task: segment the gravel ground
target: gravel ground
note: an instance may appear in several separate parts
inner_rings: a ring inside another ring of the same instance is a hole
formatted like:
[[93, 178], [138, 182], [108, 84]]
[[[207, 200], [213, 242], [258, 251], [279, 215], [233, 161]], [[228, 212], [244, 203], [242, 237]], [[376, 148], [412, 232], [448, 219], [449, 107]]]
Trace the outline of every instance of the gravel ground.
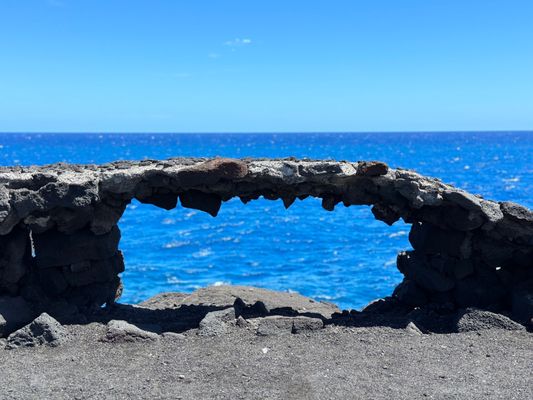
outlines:
[[235, 327], [226, 334], [213, 337], [200, 336], [195, 329], [182, 334], [162, 336], [157, 341], [124, 343], [105, 343], [100, 341], [106, 330], [105, 324], [91, 323], [87, 325], [68, 325], [69, 339], [58, 347], [21, 348], [13, 350], [0, 350], [1, 372], [0, 377], [0, 399], [506, 399], [533, 399], [533, 335], [525, 331], [511, 331], [496, 329], [450, 334], [418, 334], [409, 330], [384, 327], [349, 327], [329, 325], [323, 329], [306, 333], [258, 336], [250, 329]]

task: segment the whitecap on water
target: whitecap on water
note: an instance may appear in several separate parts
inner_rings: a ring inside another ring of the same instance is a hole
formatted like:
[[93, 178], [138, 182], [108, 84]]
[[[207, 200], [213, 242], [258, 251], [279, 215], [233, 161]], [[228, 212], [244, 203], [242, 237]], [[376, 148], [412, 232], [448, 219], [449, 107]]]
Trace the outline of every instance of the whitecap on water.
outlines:
[[227, 285], [231, 285], [231, 282], [227, 281], [218, 281], [214, 282], [211, 286], [218, 286]]
[[172, 241], [163, 245], [163, 248], [168, 249], [177, 248], [189, 245], [191, 243], [188, 241]]
[[502, 181], [506, 183], [519, 182], [520, 180], [520, 178], [518, 177], [514, 177], [510, 178], [503, 178]]
[[174, 276], [170, 276], [168, 277], [167, 278], [167, 283], [170, 284], [179, 284], [183, 282], [176, 277]]
[[388, 235], [389, 238], [394, 238], [398, 237], [407, 236], [409, 232], [407, 231], [397, 231], [399, 232], [395, 232]]
[[212, 254], [212, 250], [209, 248], [204, 248], [206, 249], [202, 249], [197, 252], [193, 253], [192, 256], [194, 258], [203, 258], [207, 257]]
[[393, 259], [389, 260], [383, 263], [385, 264], [382, 264], [386, 267], [390, 267], [391, 266], [396, 265], [397, 260], [396, 257]]
[[171, 225], [176, 223], [176, 220], [171, 218], [166, 218], [162, 220], [161, 224], [166, 225]]
[[327, 301], [331, 301], [336, 299], [337, 297], [326, 295], [316, 295], [312, 297], [316, 297], [314, 298]]

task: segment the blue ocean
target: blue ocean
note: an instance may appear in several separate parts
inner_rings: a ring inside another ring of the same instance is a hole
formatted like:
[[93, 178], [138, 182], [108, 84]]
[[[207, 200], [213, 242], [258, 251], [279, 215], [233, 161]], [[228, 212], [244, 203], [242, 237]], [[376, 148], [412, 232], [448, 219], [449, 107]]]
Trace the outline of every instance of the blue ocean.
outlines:
[[[121, 248], [126, 259], [126, 271], [123, 275], [125, 290], [121, 301], [135, 303], [163, 291], [189, 292], [206, 285], [239, 284], [296, 292], [321, 300], [333, 302], [344, 308], [360, 308], [372, 300], [389, 294], [402, 277], [394, 265], [398, 250], [409, 249], [408, 226], [400, 221], [391, 227], [373, 218], [369, 207], [345, 207], [340, 205], [332, 212], [323, 210], [318, 199], [308, 198], [285, 210], [281, 201], [257, 200], [244, 206], [237, 198], [224, 203], [217, 218], [195, 210], [180, 208], [168, 211], [135, 202], [129, 205], [119, 224], [122, 232]], [[276, 157], [288, 156], [342, 160], [382, 160], [394, 167], [410, 168], [491, 199], [515, 201], [533, 209], [533, 132], [456, 132], [452, 133], [358, 133], [230, 134], [0, 134], [0, 165], [40, 165], [58, 162], [83, 163], [103, 163], [121, 159], [158, 159], [179, 156]]]

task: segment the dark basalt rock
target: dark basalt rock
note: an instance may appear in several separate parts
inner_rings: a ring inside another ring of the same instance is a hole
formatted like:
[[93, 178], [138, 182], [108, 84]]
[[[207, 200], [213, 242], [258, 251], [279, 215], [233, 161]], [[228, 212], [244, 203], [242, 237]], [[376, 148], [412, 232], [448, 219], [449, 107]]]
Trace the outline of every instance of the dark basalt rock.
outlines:
[[179, 195], [180, 200], [182, 207], [188, 208], [197, 209], [208, 213], [214, 217], [218, 214], [222, 202], [221, 197], [216, 194], [209, 193], [205, 193], [197, 190], [189, 190]]
[[363, 162], [365, 161], [359, 163], [357, 170], [356, 175], [361, 176], [368, 176], [372, 177], [379, 176], [387, 174], [388, 170], [388, 165], [382, 162], [376, 161]]
[[66, 340], [67, 333], [64, 327], [57, 321], [46, 313], [42, 313], [39, 317], [26, 326], [14, 332], [8, 337], [7, 342], [6, 349], [10, 350], [21, 347], [32, 347], [44, 345], [55, 347], [59, 345]]
[[394, 289], [393, 296], [397, 298], [402, 302], [408, 305], [413, 307], [417, 307], [425, 305], [429, 300], [427, 295], [424, 289], [423, 289], [413, 281], [405, 279]]
[[[46, 311], [58, 304], [69, 304], [81, 312], [112, 304], [122, 291], [119, 275], [125, 268], [119, 249], [120, 232], [117, 223], [132, 198], [167, 209], [180, 206], [201, 210], [216, 216], [223, 202], [238, 196], [244, 203], [262, 197], [270, 200], [281, 199], [286, 209], [298, 198], [302, 200], [310, 196], [321, 198], [323, 207], [331, 211], [340, 201], [345, 205], [371, 205], [374, 216], [390, 225], [400, 218], [413, 225], [409, 237], [415, 251], [399, 253], [398, 269], [407, 277], [385, 304], [411, 309], [422, 306], [442, 308], [475, 306], [508, 311], [525, 324], [533, 317], [531, 302], [533, 287], [523, 283], [533, 281], [533, 211], [514, 203], [490, 201], [412, 171], [391, 168], [379, 161], [360, 162], [284, 159], [234, 159], [175, 158], [167, 160], [122, 161], [98, 166], [59, 164], [37, 167], [0, 167], [0, 296], [23, 297], [36, 309]], [[251, 316], [272, 311], [266, 295], [265, 302], [246, 303], [246, 296], [226, 296], [223, 309], [231, 306], [237, 297], [242, 302], [235, 305], [237, 314]], [[372, 309], [383, 309], [383, 304], [376, 302]], [[284, 315], [282, 306], [277, 313]]]

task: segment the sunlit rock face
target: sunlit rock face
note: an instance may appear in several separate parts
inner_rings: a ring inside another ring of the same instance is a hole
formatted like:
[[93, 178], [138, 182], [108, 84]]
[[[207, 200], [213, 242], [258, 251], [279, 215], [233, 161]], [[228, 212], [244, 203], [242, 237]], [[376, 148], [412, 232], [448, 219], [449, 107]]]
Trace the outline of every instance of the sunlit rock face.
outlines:
[[392, 295], [395, 301], [412, 308], [433, 304], [442, 307], [457, 308], [471, 306], [512, 311], [517, 319], [527, 320], [533, 316], [533, 212], [517, 204], [490, 201], [408, 170], [389, 168], [385, 163], [284, 159], [221, 159], [176, 158], [167, 160], [122, 161], [103, 165], [79, 165], [57, 164], [39, 167], [0, 167], [0, 296], [22, 297], [37, 309], [46, 309], [60, 301], [84, 310], [113, 302], [122, 289], [118, 274], [124, 270], [124, 261], [119, 249], [120, 233], [117, 224], [128, 203], [134, 199], [166, 209], [180, 206], [201, 210], [215, 216], [225, 201], [237, 196], [245, 203], [261, 197], [272, 200], [281, 198], [287, 209], [295, 200], [311, 196], [321, 198], [324, 210], [333, 210], [336, 205], [370, 205], [375, 218], [390, 225], [401, 218], [412, 225], [409, 238], [414, 250], [398, 254], [397, 266], [405, 278]]

